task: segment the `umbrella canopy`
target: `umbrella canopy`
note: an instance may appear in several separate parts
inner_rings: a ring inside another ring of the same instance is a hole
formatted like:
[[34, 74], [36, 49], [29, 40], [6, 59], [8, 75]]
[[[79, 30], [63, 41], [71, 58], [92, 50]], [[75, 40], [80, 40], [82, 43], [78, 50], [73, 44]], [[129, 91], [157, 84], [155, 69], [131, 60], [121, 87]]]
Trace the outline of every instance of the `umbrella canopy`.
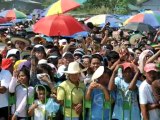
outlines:
[[124, 24], [125, 25], [132, 22], [139, 22], [137, 23], [142, 22], [143, 22], [143, 23], [151, 25], [151, 26], [156, 27], [160, 26], [160, 11], [154, 11], [148, 10], [150, 11], [145, 11], [143, 12], [130, 17], [130, 18], [125, 21]]
[[58, 0], [58, 1], [49, 6], [45, 12], [47, 14], [44, 16], [54, 15], [55, 14], [64, 13], [74, 9], [80, 6], [80, 4], [72, 0]]
[[138, 31], [143, 33], [144, 31], [147, 32], [154, 32], [155, 30], [153, 27], [147, 24], [141, 23], [136, 23], [132, 22], [134, 23], [130, 23], [120, 29], [127, 30], [129, 30]]
[[140, 40], [143, 36], [142, 34], [135, 34], [131, 36], [129, 40], [130, 42], [130, 44], [135, 45], [137, 45]]
[[107, 18], [112, 17], [114, 16], [107, 14], [102, 14], [100, 15], [96, 15], [92, 17], [85, 21], [85, 23], [91, 22], [95, 25], [99, 25], [105, 23], [106, 23]]
[[15, 9], [11, 9], [13, 10], [7, 10], [0, 13], [0, 17], [1, 16], [5, 18], [14, 19], [22, 19], [27, 17], [24, 13]]
[[76, 19], [71, 16], [62, 14], [58, 15], [53, 15], [45, 17], [41, 19], [34, 25], [33, 30], [35, 33], [39, 33], [49, 36], [70, 36], [78, 32], [85, 31], [85, 29], [82, 24], [79, 23]]
[[1, 18], [0, 16], [0, 24], [3, 23], [9, 22], [10, 21], [6, 18]]

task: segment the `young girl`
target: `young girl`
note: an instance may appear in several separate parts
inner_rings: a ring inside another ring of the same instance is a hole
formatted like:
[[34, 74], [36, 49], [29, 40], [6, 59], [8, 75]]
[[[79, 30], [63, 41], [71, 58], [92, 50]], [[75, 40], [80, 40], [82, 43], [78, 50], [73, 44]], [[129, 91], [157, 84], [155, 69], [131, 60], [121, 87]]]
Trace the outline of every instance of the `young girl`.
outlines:
[[29, 85], [30, 74], [28, 69], [25, 67], [23, 67], [19, 72], [16, 70], [14, 71], [13, 76], [11, 82], [9, 86], [9, 92], [11, 93], [15, 93], [16, 97], [16, 105], [12, 106], [12, 111], [13, 115], [12, 120], [23, 120], [27, 118], [27, 100], [28, 98], [33, 96], [33, 94], [34, 88], [30, 86]]
[[[109, 85], [109, 90], [114, 91], [112, 90], [116, 90], [117, 93], [115, 103], [113, 114], [113, 118], [115, 119], [122, 120], [123, 108], [124, 101], [130, 102], [129, 101], [129, 97], [131, 94], [131, 104], [132, 102], [131, 109], [131, 120], [135, 120], [134, 116], [135, 117], [136, 115], [136, 120], [140, 120], [140, 112], [138, 104], [137, 96], [138, 94], [138, 90], [136, 84], [139, 73], [139, 72], [138, 68], [134, 65], [130, 63], [126, 62], [120, 65], [117, 65], [117, 66], [113, 72], [113, 73], [110, 80]], [[124, 110], [124, 120], [129, 120], [130, 116], [129, 110]], [[121, 68], [123, 72], [123, 75], [121, 76], [116, 77], [116, 74], [119, 68]]]
[[59, 104], [57, 104], [57, 103], [52, 100], [54, 99], [48, 98], [47, 91], [46, 92], [45, 87], [41, 86], [37, 86], [36, 91], [37, 98], [29, 109], [28, 113], [30, 116], [34, 116], [34, 120], [46, 120], [50, 117], [55, 117], [51, 115], [56, 115], [56, 113], [59, 109]]

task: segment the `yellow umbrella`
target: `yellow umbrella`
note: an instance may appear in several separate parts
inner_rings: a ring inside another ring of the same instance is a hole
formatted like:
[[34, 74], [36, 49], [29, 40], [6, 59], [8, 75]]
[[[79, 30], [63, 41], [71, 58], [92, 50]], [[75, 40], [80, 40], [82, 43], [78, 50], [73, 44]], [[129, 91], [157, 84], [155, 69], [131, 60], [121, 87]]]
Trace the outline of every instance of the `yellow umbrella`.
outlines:
[[56, 14], [64, 13], [74, 9], [80, 6], [80, 4], [75, 2], [76, 1], [70, 0], [58, 0], [58, 1], [54, 3], [50, 6], [49, 7], [46, 12], [46, 16], [48, 16]]

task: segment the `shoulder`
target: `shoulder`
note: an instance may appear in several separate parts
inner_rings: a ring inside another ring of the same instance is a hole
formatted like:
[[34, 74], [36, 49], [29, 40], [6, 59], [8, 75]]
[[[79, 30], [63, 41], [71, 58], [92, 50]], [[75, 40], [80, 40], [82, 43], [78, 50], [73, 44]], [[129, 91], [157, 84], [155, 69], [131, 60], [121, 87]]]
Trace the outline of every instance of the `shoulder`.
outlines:
[[11, 75], [10, 71], [6, 70], [4, 70], [2, 69], [0, 73], [2, 75], [8, 75], [6, 76]]
[[144, 90], [147, 86], [148, 82], [147, 84], [146, 80], [142, 82], [139, 88], [140, 90]]
[[62, 84], [61, 82], [59, 86], [61, 86], [59, 87], [65, 86], [69, 84], [69, 81], [67, 80], [65, 81], [63, 81]]

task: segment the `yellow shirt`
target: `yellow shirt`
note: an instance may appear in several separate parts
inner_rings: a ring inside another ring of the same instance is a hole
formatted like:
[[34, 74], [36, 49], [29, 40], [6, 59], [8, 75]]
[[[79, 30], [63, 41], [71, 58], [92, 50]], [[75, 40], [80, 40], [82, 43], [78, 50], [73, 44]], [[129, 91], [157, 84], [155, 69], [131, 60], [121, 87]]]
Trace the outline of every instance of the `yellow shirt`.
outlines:
[[[75, 104], [82, 103], [83, 98], [84, 94], [82, 90], [85, 90], [85, 86], [84, 83], [79, 83], [79, 87], [78, 85], [79, 88], [75, 88], [76, 86], [68, 80], [67, 80], [63, 82], [59, 85], [57, 92], [57, 99], [60, 100], [64, 100], [65, 96], [66, 98], [66, 100], [71, 100], [71, 90], [72, 92], [72, 104]], [[65, 116], [70, 117], [71, 117], [71, 109], [69, 108], [65, 108]], [[73, 108], [72, 111], [72, 117], [79, 117], [79, 116]], [[65, 90], [66, 93], [66, 97], [64, 91]], [[62, 88], [59, 88], [62, 87], [65, 89], [63, 90]], [[73, 89], [74, 87], [74, 91]], [[81, 88], [83, 89], [80, 89]]]

